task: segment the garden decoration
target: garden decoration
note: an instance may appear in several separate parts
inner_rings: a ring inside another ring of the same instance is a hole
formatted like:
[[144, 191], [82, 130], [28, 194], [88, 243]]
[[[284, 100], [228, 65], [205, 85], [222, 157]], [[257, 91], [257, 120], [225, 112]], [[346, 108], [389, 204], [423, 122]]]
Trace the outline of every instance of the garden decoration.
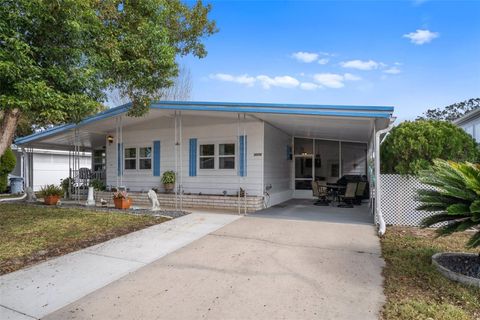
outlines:
[[113, 199], [115, 207], [115, 208], [120, 209], [129, 209], [131, 205], [131, 199], [126, 191], [117, 191], [113, 193]]
[[153, 211], [157, 211], [160, 210], [160, 206], [156, 192], [152, 189], [150, 189], [147, 194], [148, 197], [152, 206], [151, 210]]

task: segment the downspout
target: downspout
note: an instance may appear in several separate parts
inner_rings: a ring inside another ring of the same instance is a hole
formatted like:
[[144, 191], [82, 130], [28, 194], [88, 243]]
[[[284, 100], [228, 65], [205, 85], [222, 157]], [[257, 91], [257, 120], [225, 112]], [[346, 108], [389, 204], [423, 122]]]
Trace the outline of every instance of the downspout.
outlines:
[[386, 231], [386, 225], [381, 209], [381, 185], [380, 162], [380, 145], [384, 140], [380, 141], [381, 135], [389, 132], [393, 128], [393, 124], [396, 118], [393, 118], [387, 128], [380, 130], [375, 133], [375, 181], [376, 179], [375, 190], [376, 194], [375, 199], [375, 208], [377, 215], [379, 223], [379, 228], [378, 232], [379, 236], [383, 236]]

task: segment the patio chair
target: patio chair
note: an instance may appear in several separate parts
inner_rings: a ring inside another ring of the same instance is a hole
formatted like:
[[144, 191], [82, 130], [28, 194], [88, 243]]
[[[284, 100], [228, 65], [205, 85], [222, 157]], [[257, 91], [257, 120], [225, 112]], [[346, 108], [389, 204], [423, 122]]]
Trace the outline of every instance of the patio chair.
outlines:
[[328, 202], [327, 198], [328, 194], [326, 186], [320, 185], [315, 181], [312, 181], [311, 185], [312, 185], [313, 196], [317, 198], [317, 200], [314, 204], [314, 205], [321, 206], [328, 206]]
[[356, 192], [358, 183], [354, 182], [349, 182], [346, 187], [345, 194], [339, 196], [341, 201], [345, 203], [343, 204], [338, 205], [338, 207], [347, 208], [353, 208], [353, 204], [356, 198]]
[[356, 196], [355, 203], [356, 204], [360, 205], [364, 196], [365, 191], [367, 184], [367, 182], [365, 181], [358, 182], [358, 183], [355, 195]]

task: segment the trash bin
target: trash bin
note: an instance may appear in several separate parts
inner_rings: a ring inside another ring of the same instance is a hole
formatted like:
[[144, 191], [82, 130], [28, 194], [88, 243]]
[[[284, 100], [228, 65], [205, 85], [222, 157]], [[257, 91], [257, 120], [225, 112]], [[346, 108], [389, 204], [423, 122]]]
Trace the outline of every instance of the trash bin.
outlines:
[[15, 176], [16, 177], [12, 177], [8, 180], [10, 180], [10, 193], [13, 194], [18, 194], [23, 192], [23, 179], [24, 178]]

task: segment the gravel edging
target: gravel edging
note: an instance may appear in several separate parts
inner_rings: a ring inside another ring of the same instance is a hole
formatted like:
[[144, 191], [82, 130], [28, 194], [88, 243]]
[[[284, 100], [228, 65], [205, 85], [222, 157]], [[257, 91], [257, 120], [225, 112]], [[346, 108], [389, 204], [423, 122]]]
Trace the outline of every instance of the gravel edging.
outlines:
[[464, 253], [447, 252], [443, 253], [437, 253], [432, 256], [432, 263], [440, 273], [449, 279], [455, 281], [468, 285], [474, 286], [480, 288], [480, 277], [474, 277], [462, 274], [463, 273], [456, 272], [448, 268], [449, 267], [444, 265], [448, 264], [449, 257], [450, 259], [457, 258], [465, 258], [469, 259], [473, 257], [473, 258], [478, 259], [478, 254], [470, 253]]

